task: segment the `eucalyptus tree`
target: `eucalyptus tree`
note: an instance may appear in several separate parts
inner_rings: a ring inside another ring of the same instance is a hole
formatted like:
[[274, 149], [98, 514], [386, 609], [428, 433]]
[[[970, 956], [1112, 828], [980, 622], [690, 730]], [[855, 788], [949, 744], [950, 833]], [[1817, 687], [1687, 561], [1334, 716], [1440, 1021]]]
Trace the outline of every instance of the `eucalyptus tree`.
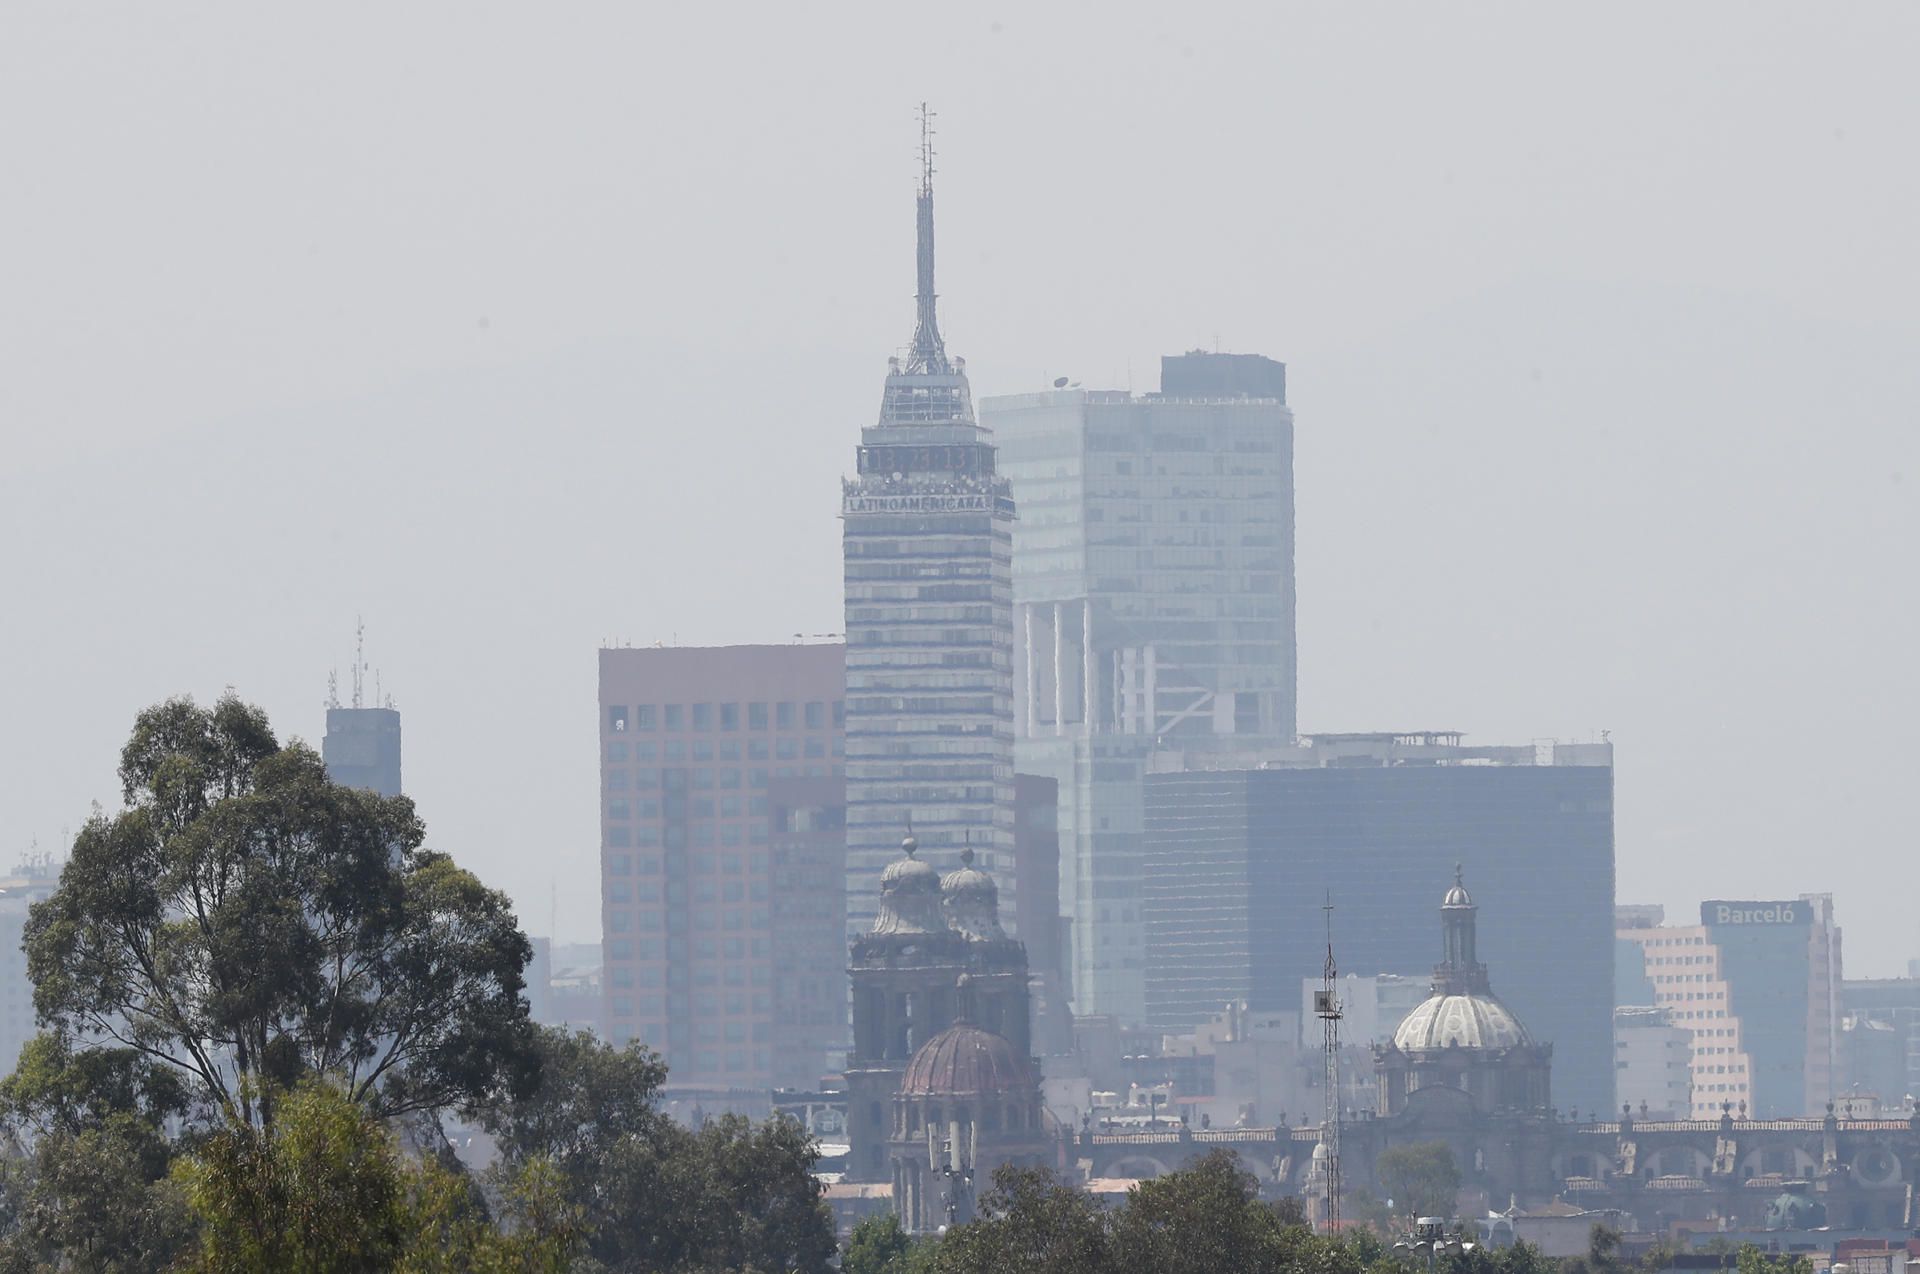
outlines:
[[229, 695], [208, 709], [178, 698], [142, 711], [121, 754], [122, 811], [93, 817], [77, 837], [55, 893], [32, 908], [24, 940], [40, 1021], [80, 1053], [121, 1049], [179, 1073], [198, 1096], [225, 1118], [264, 1129], [273, 1120], [273, 1094], [322, 1073], [377, 1116], [480, 1106], [528, 1084], [537, 1063], [522, 988], [530, 948], [504, 897], [423, 844], [424, 829], [409, 800], [334, 785], [310, 747], [277, 741], [263, 712]]

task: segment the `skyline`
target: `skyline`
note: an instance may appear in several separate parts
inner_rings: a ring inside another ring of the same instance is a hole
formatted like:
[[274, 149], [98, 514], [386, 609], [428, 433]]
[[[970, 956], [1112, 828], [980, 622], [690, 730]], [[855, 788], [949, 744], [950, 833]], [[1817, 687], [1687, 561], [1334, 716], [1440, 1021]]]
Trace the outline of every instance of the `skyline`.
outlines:
[[[111, 768], [135, 712], [176, 692], [211, 701], [226, 684], [318, 748], [326, 674], [349, 654], [355, 613], [407, 727], [407, 784], [436, 843], [514, 894], [530, 931], [546, 927], [550, 878], [564, 872], [559, 941], [597, 920], [593, 652], [609, 636], [733, 644], [838, 630], [836, 482], [910, 305], [908, 119], [922, 96], [942, 111], [943, 317], [981, 397], [1037, 389], [1063, 371], [1093, 387], [1147, 389], [1159, 355], [1214, 344], [1287, 362], [1297, 422], [1302, 729], [1460, 729], [1482, 744], [1611, 736], [1618, 745], [1620, 902], [1834, 894], [1851, 976], [1900, 972], [1912, 951], [1888, 877], [1909, 834], [1897, 794], [1917, 756], [1899, 723], [1920, 706], [1913, 664], [1914, 402], [1915, 176], [1890, 161], [1917, 108], [1870, 72], [1911, 56], [1917, 33], [1779, 22], [1728, 33], [1719, 7], [1663, 17], [1670, 47], [1638, 47], [1601, 23], [1528, 16], [1524, 33], [1594, 40], [1593, 66], [1652, 88], [1609, 119], [1574, 114], [1542, 66], [1512, 67], [1436, 20], [1422, 55], [1391, 46], [1346, 88], [1315, 78], [1314, 54], [1377, 32], [1362, 17], [1245, 15], [1276, 62], [1258, 112], [1213, 79], [1250, 72], [1229, 30], [1169, 46], [1130, 16], [1085, 32], [1045, 19], [963, 21], [918, 88], [893, 70], [784, 119], [720, 115], [727, 162], [687, 155], [710, 186], [663, 202], [643, 178], [607, 176], [618, 139], [654, 90], [613, 85], [609, 52], [549, 36], [516, 54], [513, 20], [459, 33], [471, 119], [406, 93], [405, 51], [428, 48], [433, 22], [394, 14], [393, 45], [362, 54], [374, 105], [259, 87], [262, 119], [210, 122], [172, 178], [139, 151], [219, 98], [155, 65], [115, 66], [116, 35], [81, 16], [6, 18], [0, 96], [31, 182], [5, 246], [0, 335], [19, 354], [0, 401], [14, 422], [0, 489], [12, 554], [0, 580], [16, 614], [0, 648], [15, 677], [5, 747], [14, 853], [51, 848], [117, 791]], [[1166, 75], [1165, 123], [1078, 72], [1031, 84], [1071, 30], [1085, 58]], [[248, 37], [306, 31], [289, 17], [198, 30], [200, 54], [243, 79]], [[721, 539], [706, 553], [677, 534], [727, 506], [806, 534]], [[459, 196], [422, 197], [403, 161], [443, 129]], [[57, 157], [18, 123], [51, 101], [91, 163]], [[1275, 186], [1213, 164], [1270, 138], [1293, 168]], [[525, 151], [535, 198], [493, 184], [487, 146], [503, 135]], [[1363, 99], [1396, 77], [1402, 111], [1442, 80], [1465, 94], [1403, 119]], [[1503, 91], [1546, 94], [1539, 116], [1474, 136]], [[1718, 98], [1689, 92], [1682, 70], [1705, 44], [1727, 60]], [[482, 85], [519, 65], [553, 101], [487, 98]], [[789, 178], [791, 206], [747, 208], [754, 169]], [[1103, 226], [1145, 169], [1164, 200]], [[1132, 155], [1131, 181], [1060, 181], [1063, 152], [1081, 176]], [[680, 235], [699, 245], [681, 270], [652, 241]], [[212, 555], [199, 546], [234, 524], [256, 532]], [[398, 284], [378, 307], [361, 254]], [[155, 546], [188, 557], [185, 570], [149, 569]], [[565, 52], [608, 74], [562, 80]], [[204, 216], [221, 192], [240, 201], [236, 220]], [[353, 57], [322, 31], [314, 59]], [[648, 132], [655, 161], [685, 143]], [[1318, 99], [1331, 137], [1299, 120]], [[1017, 197], [1042, 182], [1054, 206]]]

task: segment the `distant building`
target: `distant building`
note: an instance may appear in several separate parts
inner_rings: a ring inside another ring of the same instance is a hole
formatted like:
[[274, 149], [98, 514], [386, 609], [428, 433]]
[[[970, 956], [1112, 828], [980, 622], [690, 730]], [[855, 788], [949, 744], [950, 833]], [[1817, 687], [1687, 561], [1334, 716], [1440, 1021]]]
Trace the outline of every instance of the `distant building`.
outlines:
[[1161, 755], [1145, 784], [1147, 847], [1144, 885], [1149, 1023], [1169, 1035], [1185, 1032], [1226, 1002], [1243, 999], [1256, 1011], [1297, 1006], [1301, 981], [1320, 973], [1326, 955], [1326, 899], [1332, 895], [1335, 956], [1342, 971], [1415, 977], [1431, 958], [1425, 881], [1461, 862], [1502, 919], [1485, 956], [1503, 970], [1503, 996], [1556, 1051], [1556, 1085], [1566, 1099], [1589, 1109], [1612, 1109], [1613, 886], [1612, 747], [1608, 744], [1469, 748], [1454, 733], [1318, 736], [1255, 758], [1264, 769], [1179, 769], [1211, 762], [1205, 754]]
[[[779, 833], [784, 873], [797, 877], [792, 856], [834, 858], [832, 816], [841, 774], [844, 652], [838, 644], [604, 649], [599, 653], [605, 1030], [615, 1045], [636, 1038], [664, 1054], [676, 1089], [761, 1090], [811, 1072], [813, 1083], [828, 1059], [817, 1051], [778, 1057], [783, 1024], [776, 1006], [776, 981], [798, 994], [806, 983], [845, 1003], [837, 910], [811, 894], [774, 901], [776, 827], [773, 784], [807, 779], [823, 786], [783, 789]], [[808, 926], [821, 920], [834, 925], [834, 944]], [[815, 890], [837, 891], [838, 881], [806, 876]]]
[[1726, 1108], [1743, 1109], [1751, 1119], [1813, 1117], [1837, 1096], [1840, 1065], [1840, 931], [1834, 923], [1831, 895], [1805, 895], [1796, 899], [1761, 902], [1711, 901], [1701, 904], [1701, 923], [1690, 927], [1632, 922], [1618, 930], [1617, 937], [1640, 947], [1645, 979], [1653, 985], [1653, 1003], [1667, 1010], [1672, 1024], [1691, 1035], [1693, 1118], [1710, 1118]]
[[848, 1038], [844, 932], [845, 786], [842, 777], [776, 778], [770, 782], [770, 917], [773, 958], [772, 1086], [783, 1089], [818, 1090], [824, 1075], [843, 1061]]
[[326, 730], [322, 746], [323, 761], [330, 777], [335, 784], [369, 790], [388, 797], [402, 794], [401, 767], [402, 738], [400, 713], [392, 707], [327, 707]]
[[1842, 983], [1843, 1011], [1855, 1019], [1885, 1024], [1901, 1039], [1904, 1056], [1904, 1077], [1901, 1095], [1920, 1095], [1920, 973], [1910, 969], [1909, 976], [1901, 978], [1849, 980]]
[[0, 1077], [13, 1071], [22, 1047], [39, 1032], [33, 1002], [33, 986], [22, 945], [30, 905], [51, 895], [58, 887], [58, 865], [45, 858], [30, 858], [0, 881]]
[[1061, 898], [1072, 923], [1072, 974], [1077, 1012], [1145, 1022], [1147, 962], [1140, 890], [1144, 836], [1141, 785], [1150, 754], [1160, 748], [1233, 752], [1291, 743], [1296, 729], [1293, 419], [1285, 400], [1285, 366], [1262, 356], [1196, 352], [1163, 359], [1159, 394], [1071, 389], [982, 400], [982, 422], [992, 429], [1021, 514], [1012, 531], [1018, 768], [1060, 782]]
[[1692, 1035], [1672, 1022], [1669, 1009], [1659, 1007], [1617, 1007], [1614, 1012], [1614, 1053], [1616, 1100], [1623, 1106], [1632, 1108], [1639, 1117], [1653, 1119], [1687, 1119], [1693, 1116], [1692, 1091]]
[[918, 319], [907, 357], [890, 360], [878, 421], [862, 429], [855, 477], [842, 482], [847, 762], [847, 938], [866, 933], [878, 911], [877, 882], [909, 824], [931, 863], [950, 868], [969, 843], [983, 868], [1000, 873], [1010, 896], [1019, 885], [1012, 865], [1014, 797], [1011, 542], [1014, 506], [1007, 481], [996, 473], [991, 434], [976, 423], [963, 360], [949, 357], [936, 322], [932, 170], [929, 150], [918, 198]]
[[[1430, 994], [1430, 978], [1393, 974], [1345, 974], [1339, 978], [1336, 992], [1342, 1013], [1341, 1039], [1359, 1046], [1387, 1041], [1403, 1019]], [[1301, 1021], [1312, 1025], [1316, 1038], [1307, 1042], [1318, 1047], [1319, 1024], [1315, 1020], [1315, 995], [1324, 987], [1324, 979], [1319, 976], [1300, 979], [1300, 999], [1297, 1006]]]

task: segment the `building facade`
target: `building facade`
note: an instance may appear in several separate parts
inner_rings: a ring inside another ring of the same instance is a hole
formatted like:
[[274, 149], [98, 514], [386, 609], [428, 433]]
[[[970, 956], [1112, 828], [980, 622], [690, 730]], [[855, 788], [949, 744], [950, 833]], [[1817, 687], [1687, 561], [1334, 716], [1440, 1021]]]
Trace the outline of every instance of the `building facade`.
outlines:
[[932, 162], [928, 151], [918, 201], [918, 319], [908, 356], [890, 360], [878, 422], [862, 430], [855, 477], [842, 482], [847, 728], [847, 937], [865, 933], [878, 913], [877, 881], [908, 823], [930, 859], [950, 866], [969, 843], [989, 870], [1001, 870], [1011, 893], [1014, 799], [1011, 541], [1014, 507], [1009, 484], [997, 474], [991, 435], [976, 422], [963, 360], [948, 357], [935, 317]]
[[359, 707], [330, 705], [326, 712], [326, 730], [322, 744], [322, 758], [331, 780], [338, 785], [365, 789], [389, 797], [402, 794], [401, 768], [402, 740], [400, 712], [392, 707]]
[[[1302, 979], [1315, 976], [1325, 963], [1329, 896], [1335, 952], [1342, 972], [1417, 976], [1427, 964], [1430, 903], [1418, 883], [1461, 862], [1503, 922], [1487, 939], [1485, 960], [1503, 969], [1503, 997], [1556, 1052], [1555, 1084], [1564, 1099], [1591, 1110], [1613, 1108], [1612, 1011], [1614, 1006], [1612, 756], [1610, 744], [1468, 748], [1455, 734], [1318, 735], [1260, 758], [1261, 769], [1170, 769], [1146, 778], [1147, 865], [1143, 893], [1147, 935], [1149, 1024], [1168, 1033], [1185, 1032], [1229, 1001], [1246, 1000], [1255, 1010], [1296, 1007]], [[1155, 763], [1183, 767], [1203, 758], [1162, 755]]]
[[1691, 1045], [1692, 1118], [1710, 1118], [1730, 1107], [1757, 1119], [1812, 1117], [1839, 1094], [1841, 1006], [1839, 929], [1833, 924], [1831, 895], [1806, 895], [1798, 899], [1763, 902], [1708, 901], [1702, 904], [1700, 925], [1670, 926], [1657, 908], [1622, 909], [1618, 939], [1639, 948], [1642, 982], [1652, 984], [1654, 1006], [1665, 1009], [1672, 1025], [1688, 1033]]
[[1673, 1023], [1668, 1009], [1650, 1006], [1616, 1007], [1614, 1015], [1615, 1078], [1617, 1099], [1623, 1107], [1633, 1109], [1640, 1118], [1671, 1120], [1693, 1118], [1692, 1087], [1692, 1034]]
[[50, 897], [58, 888], [59, 865], [44, 856], [31, 855], [0, 882], [0, 1077], [14, 1070], [22, 1047], [39, 1032], [33, 1000], [34, 988], [23, 949], [24, 931], [32, 904]]
[[[603, 649], [599, 656], [604, 966], [602, 980], [607, 1035], [616, 1045], [637, 1038], [663, 1053], [677, 1088], [764, 1089], [789, 1080], [811, 1085], [829, 1065], [836, 1024], [811, 1019], [822, 1003], [845, 1004], [835, 820], [843, 762], [843, 648], [838, 644], [701, 647]], [[781, 991], [798, 997], [776, 1007]]]
[[1023, 944], [1007, 935], [1001, 922], [997, 885], [963, 846], [960, 866], [943, 876], [918, 856], [917, 841], [910, 834], [901, 844], [899, 856], [881, 871], [877, 914], [868, 931], [851, 944], [852, 1040], [845, 1075], [848, 1104], [848, 1181], [879, 1182], [897, 1176], [888, 1147], [900, 1134], [898, 1098], [909, 1067], [928, 1043], [963, 1019], [1009, 1042], [1015, 1057], [1032, 1059], [1032, 1014], [1028, 965]]
[[1295, 729], [1293, 420], [1285, 401], [1285, 365], [1263, 357], [1196, 352], [1164, 359], [1158, 394], [1071, 389], [982, 400], [982, 421], [992, 428], [1021, 513], [1013, 535], [1017, 755], [1021, 772], [1047, 775], [1060, 783], [1061, 895], [1072, 929], [1076, 1009], [1137, 1024], [1145, 1020], [1145, 960], [1140, 891], [1144, 837], [1141, 781], [1155, 748], [1247, 750], [1292, 742]]

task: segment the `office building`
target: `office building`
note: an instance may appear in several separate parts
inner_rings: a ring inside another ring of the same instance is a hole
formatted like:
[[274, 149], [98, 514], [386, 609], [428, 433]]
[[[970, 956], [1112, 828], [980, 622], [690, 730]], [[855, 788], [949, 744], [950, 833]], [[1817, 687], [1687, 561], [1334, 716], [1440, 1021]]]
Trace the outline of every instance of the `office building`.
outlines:
[[32, 904], [53, 895], [58, 886], [59, 866], [44, 855], [29, 855], [8, 877], [0, 878], [0, 1077], [13, 1071], [22, 1047], [38, 1033], [31, 981], [23, 948], [24, 930]]
[[[676, 1088], [758, 1089], [825, 1070], [829, 1024], [784, 1020], [776, 1005], [776, 988], [814, 993], [844, 1006], [844, 952], [835, 904], [841, 881], [796, 868], [794, 854], [832, 859], [832, 784], [841, 779], [844, 653], [837, 643], [696, 648], [603, 649], [599, 654], [605, 1029], [614, 1044], [638, 1039], [664, 1054]], [[772, 894], [777, 865], [794, 892], [776, 904]], [[814, 780], [814, 788], [783, 788], [776, 808], [774, 784], [791, 780]], [[800, 1028], [799, 1042], [782, 1057], [783, 1028]], [[829, 923], [831, 942], [810, 927]]]
[[336, 703], [327, 706], [326, 729], [322, 745], [322, 759], [333, 783], [365, 789], [387, 797], [401, 795], [401, 720], [399, 711], [392, 707], [341, 706]]
[[918, 318], [907, 357], [890, 360], [878, 422], [862, 430], [855, 476], [842, 486], [846, 655], [847, 939], [866, 933], [877, 915], [879, 878], [910, 825], [930, 864], [946, 869], [969, 844], [984, 869], [997, 872], [1009, 894], [1018, 886], [1013, 868], [1013, 717], [1011, 539], [1014, 509], [1008, 481], [997, 475], [991, 435], [976, 423], [963, 360], [948, 356], [936, 322], [931, 151], [926, 149], [918, 205]]
[[1154, 749], [1252, 751], [1293, 743], [1295, 728], [1293, 421], [1285, 400], [1285, 366], [1260, 356], [1195, 352], [1163, 359], [1159, 394], [1071, 389], [982, 400], [982, 421], [993, 430], [1020, 512], [1013, 538], [1017, 758], [1021, 772], [1053, 776], [1061, 786], [1062, 897], [1072, 925], [1076, 1009], [1137, 1024], [1145, 1019], [1145, 961], [1140, 888], [1144, 835], [1140, 784]]
[[1700, 925], [1668, 926], [1658, 908], [1624, 909], [1617, 937], [1640, 948], [1644, 981], [1652, 983], [1653, 1003], [1667, 1011], [1672, 1024], [1690, 1034], [1693, 1118], [1712, 1118], [1728, 1107], [1760, 1120], [1817, 1116], [1837, 1094], [1841, 1061], [1840, 932], [1833, 920], [1831, 895], [1804, 895], [1797, 899], [1763, 902], [1713, 900], [1701, 904]]
[[776, 1088], [818, 1091], [827, 1072], [838, 1068], [847, 1044], [846, 944], [844, 939], [845, 785], [841, 776], [775, 777], [769, 784], [770, 919], [773, 960], [773, 1023], [772, 1084]]
[[[1877, 1023], [1890, 1027], [1899, 1038], [1904, 1059], [1904, 1075], [1900, 1095], [1920, 1095], [1920, 971], [1910, 967], [1908, 976], [1899, 978], [1847, 980], [1841, 985], [1844, 1012], [1857, 1022]], [[1860, 1080], [1858, 1075], [1849, 1075], [1849, 1085]]]
[[1422, 977], [1431, 964], [1431, 881], [1460, 863], [1476, 882], [1475, 893], [1502, 921], [1485, 939], [1484, 960], [1502, 969], [1502, 997], [1554, 1051], [1560, 1096], [1587, 1109], [1612, 1109], [1613, 886], [1612, 749], [1610, 743], [1469, 748], [1456, 733], [1317, 735], [1259, 758], [1259, 769], [1201, 769], [1207, 754], [1159, 754], [1145, 784], [1147, 851], [1144, 887], [1148, 1024], [1167, 1033], [1184, 1033], [1228, 1001], [1246, 1000], [1254, 1010], [1297, 1007], [1301, 981], [1323, 970], [1330, 896], [1334, 953], [1341, 972]]
[[1614, 1012], [1614, 1055], [1616, 1098], [1623, 1107], [1631, 1107], [1639, 1119], [1680, 1120], [1692, 1118], [1692, 1034], [1672, 1022], [1669, 1008], [1649, 1006], [1617, 1007]]

